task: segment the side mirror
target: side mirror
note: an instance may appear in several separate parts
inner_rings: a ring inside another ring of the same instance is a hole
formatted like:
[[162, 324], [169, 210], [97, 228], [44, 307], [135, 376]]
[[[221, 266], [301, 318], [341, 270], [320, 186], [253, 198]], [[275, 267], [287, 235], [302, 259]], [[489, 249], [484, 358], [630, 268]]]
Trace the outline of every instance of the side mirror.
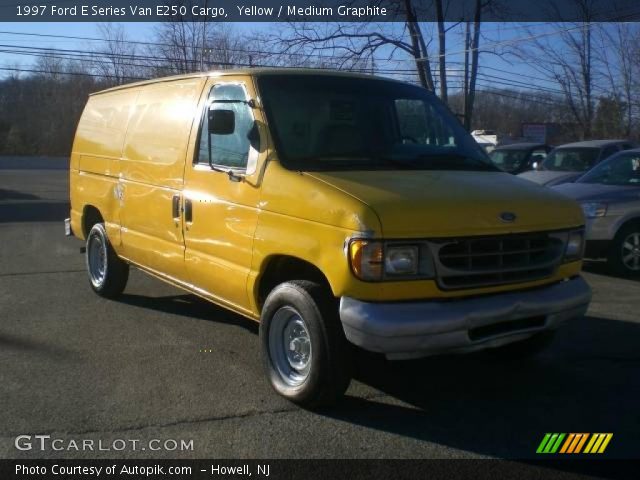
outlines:
[[235, 129], [235, 114], [233, 110], [209, 110], [208, 115], [208, 126], [209, 134], [220, 135], [229, 135], [234, 133]]
[[250, 144], [253, 149], [259, 152], [260, 150], [260, 136], [259, 129], [257, 121], [254, 121], [251, 128], [247, 134], [247, 138]]

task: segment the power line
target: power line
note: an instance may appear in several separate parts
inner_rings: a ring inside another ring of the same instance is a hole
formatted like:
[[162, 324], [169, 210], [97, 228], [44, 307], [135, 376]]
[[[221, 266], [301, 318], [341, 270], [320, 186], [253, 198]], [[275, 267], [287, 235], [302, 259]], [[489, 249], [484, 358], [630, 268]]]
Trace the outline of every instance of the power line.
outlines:
[[[81, 50], [9, 45], [0, 45], [6, 48], [13, 48], [14, 50], [4, 50], [4, 53], [45, 57], [56, 57], [79, 61], [89, 59], [93, 62], [105, 63], [109, 60], [97, 61], [95, 56], [101, 56], [108, 59], [141, 61], [152, 62], [176, 62], [196, 65], [200, 63], [199, 59], [162, 57], [150, 55], [144, 55]], [[567, 95], [564, 91], [538, 85], [516, 79], [479, 72], [479, 76], [495, 79], [495, 83], [531, 90], [543, 91], [561, 95]], [[104, 42], [131, 43], [171, 46], [170, 44], [124, 40], [108, 40], [91, 37], [70, 36], [0, 31], [3, 34], [74, 39], [94, 40]], [[591, 24], [585, 24], [577, 26], [506, 41], [483, 44], [483, 48], [502, 44], [525, 41], [581, 28], [590, 28]], [[251, 67], [255, 66], [272, 67], [278, 67], [282, 65], [257, 65], [253, 62], [225, 62], [208, 59], [206, 63], [218, 66], [235, 67]], [[251, 52], [286, 56], [299, 55], [308, 58], [328, 58], [335, 59], [334, 57], [315, 54], [295, 54], [279, 52], [268, 52], [256, 50], [248, 50], [228, 49], [232, 51], [240, 51], [247, 54]], [[557, 84], [553, 80], [516, 73], [488, 66], [480, 66], [482, 70], [487, 69], [514, 76]], [[414, 69], [383, 69], [377, 68], [377, 73], [418, 75]], [[141, 68], [156, 68], [160, 65], [128, 63], [120, 63], [121, 66], [129, 66]], [[351, 66], [345, 70], [368, 73], [372, 69], [365, 67], [357, 67]], [[14, 49], [28, 49], [38, 53], [32, 53]], [[226, 50], [226, 49], [206, 47], [207, 50]], [[606, 91], [597, 87], [593, 90]], [[448, 63], [460, 64], [460, 62], [450, 62]], [[438, 69], [433, 69], [436, 74]], [[195, 50], [202, 47], [194, 47]], [[463, 71], [451, 69], [451, 71]]]
[[29, 69], [10, 67], [0, 67], [0, 70], [5, 71], [14, 71], [19, 72], [38, 73], [52, 75], [62, 75], [79, 76], [83, 76], [97, 78], [124, 78], [136, 80], [143, 80], [148, 79], [143, 77], [138, 77], [126, 76], [120, 77], [113, 75], [92, 74], [85, 72], [69, 72], [53, 71], [37, 69]]
[[[98, 63], [102, 65], [112, 66], [115, 59], [117, 67], [132, 67], [150, 69], [161, 67], [163, 65], [156, 65], [126, 62], [130, 57], [129, 55], [121, 56], [114, 54], [105, 55], [102, 60], [96, 58], [96, 56], [93, 52], [77, 50], [72, 52], [70, 51], [50, 53], [49, 51], [44, 52], [40, 52], [4, 49], [0, 51], [2, 53], [7, 53], [19, 55], [33, 56], [43, 58], [57, 58], [75, 61], [81, 61], [88, 60], [92, 63]], [[520, 88], [539, 91], [547, 93], [564, 94], [563, 91], [546, 87], [535, 86], [525, 82], [489, 74], [478, 72], [478, 77], [490, 79], [495, 83]], [[379, 69], [375, 73], [384, 74], [390, 74], [405, 73], [414, 76], [418, 74], [415, 70]], [[451, 69], [446, 72], [447, 76], [455, 78], [458, 76], [455, 72], [462, 72], [462, 69]], [[347, 71], [368, 72], [368, 68], [348, 68]], [[158, 61], [166, 61], [167, 59], [160, 57], [144, 57], [144, 59], [152, 58]], [[268, 65], [255, 65], [258, 67], [263, 67]], [[438, 74], [437, 68], [433, 73]], [[31, 50], [37, 50], [35, 46]]]

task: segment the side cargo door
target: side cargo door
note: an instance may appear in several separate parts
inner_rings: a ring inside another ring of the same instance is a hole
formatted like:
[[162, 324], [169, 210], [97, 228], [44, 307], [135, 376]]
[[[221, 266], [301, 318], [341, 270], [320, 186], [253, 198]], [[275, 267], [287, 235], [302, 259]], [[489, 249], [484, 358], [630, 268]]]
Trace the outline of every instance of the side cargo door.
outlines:
[[[211, 79], [205, 87], [201, 104], [201, 114], [192, 148], [193, 154], [185, 164], [184, 209], [185, 264], [191, 284], [218, 302], [238, 311], [251, 314], [251, 304], [246, 286], [252, 258], [253, 238], [257, 223], [260, 194], [260, 172], [266, 156], [264, 125], [261, 109], [255, 107], [256, 94], [251, 77], [224, 76]], [[214, 132], [214, 117], [226, 124]]]
[[121, 191], [122, 251], [126, 258], [163, 276], [183, 282], [187, 281], [184, 263], [184, 241], [181, 211], [184, 166], [194, 117], [197, 113], [199, 99], [206, 79], [197, 77], [148, 85], [141, 88], [127, 134], [121, 162]]

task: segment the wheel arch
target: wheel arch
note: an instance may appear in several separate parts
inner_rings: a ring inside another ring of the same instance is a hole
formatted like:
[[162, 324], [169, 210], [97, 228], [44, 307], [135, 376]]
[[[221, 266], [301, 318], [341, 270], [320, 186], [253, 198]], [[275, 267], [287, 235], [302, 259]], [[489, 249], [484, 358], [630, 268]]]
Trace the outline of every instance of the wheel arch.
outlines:
[[625, 228], [630, 225], [633, 225], [640, 226], [640, 214], [636, 214], [635, 216], [627, 218], [623, 222], [620, 226], [618, 230]]
[[93, 205], [88, 204], [83, 207], [82, 218], [82, 230], [84, 238], [86, 238], [92, 227], [97, 223], [104, 223], [104, 218], [101, 213], [99, 209]]
[[616, 227], [615, 232], [612, 238], [614, 238], [624, 229], [632, 225], [636, 225], [636, 226], [640, 227], [640, 213], [635, 213], [631, 215], [620, 220], [620, 221]]
[[328, 291], [332, 291], [330, 283], [327, 276], [315, 265], [308, 261], [292, 255], [282, 254], [278, 254], [269, 256], [264, 260], [260, 275], [257, 277], [254, 288], [254, 293], [255, 303], [259, 310], [261, 311], [267, 296], [276, 286], [284, 282], [294, 280], [309, 280], [320, 284], [326, 287]]

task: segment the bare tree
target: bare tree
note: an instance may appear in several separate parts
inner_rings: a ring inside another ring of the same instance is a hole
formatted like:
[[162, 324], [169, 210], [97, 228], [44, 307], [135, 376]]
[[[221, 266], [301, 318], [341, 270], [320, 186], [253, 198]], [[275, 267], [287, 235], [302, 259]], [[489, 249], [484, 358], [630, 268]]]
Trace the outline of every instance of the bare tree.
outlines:
[[92, 62], [95, 71], [109, 81], [109, 83], [117, 85], [129, 82], [133, 78], [145, 75], [142, 71], [143, 67], [136, 63], [136, 56], [137, 50], [136, 45], [130, 42], [125, 29], [121, 24], [109, 23], [101, 23], [98, 27], [99, 34], [104, 41], [100, 47], [96, 51], [96, 57]]
[[[480, 44], [480, 37], [482, 22], [482, 16], [484, 11], [493, 7], [491, 0], [475, 0], [472, 26], [468, 22], [466, 26], [465, 45], [465, 82], [463, 94], [464, 98], [464, 124], [466, 129], [470, 131], [473, 115], [476, 90], [476, 84], [479, 66]], [[472, 33], [469, 31], [472, 27]], [[469, 56], [470, 58], [470, 67], [469, 64]]]
[[277, 55], [288, 54], [299, 64], [306, 57], [306, 62], [313, 63], [323, 56], [326, 63], [331, 56], [331, 62], [338, 68], [351, 69], [365, 65], [373, 66], [375, 54], [379, 52], [389, 58], [393, 58], [397, 52], [401, 52], [413, 59], [420, 84], [429, 89], [434, 91], [434, 81], [428, 51], [429, 42], [424, 38], [418, 19], [418, 13], [412, 0], [393, 2], [386, 0], [376, 0], [371, 6], [386, 6], [390, 16], [406, 19], [403, 24], [367, 21], [345, 23], [337, 22], [321, 23], [293, 22], [288, 25], [288, 29], [279, 30], [269, 38], [267, 44]]
[[[594, 88], [596, 73], [594, 66], [593, 34], [595, 14], [590, 0], [570, 0], [575, 8], [577, 22], [561, 22], [550, 24], [551, 32], [547, 35], [534, 34], [530, 29], [525, 29], [531, 37], [531, 43], [527, 46], [515, 48], [515, 53], [519, 58], [523, 59], [545, 77], [557, 83], [564, 95], [565, 103], [570, 110], [575, 122], [580, 125], [582, 138], [588, 138], [592, 136], [594, 116]], [[556, 12], [556, 18], [563, 19], [557, 5], [552, 3], [551, 8]]]
[[[288, 54], [305, 58], [309, 61], [322, 55], [331, 56], [337, 68], [352, 69], [367, 69], [367, 65], [376, 71], [375, 60], [381, 56], [387, 61], [398, 60], [397, 56], [407, 55], [412, 59], [419, 82], [422, 86], [432, 91], [438, 90], [441, 100], [448, 104], [449, 93], [447, 40], [449, 33], [462, 23], [458, 21], [452, 22], [448, 10], [451, 0], [433, 0], [434, 11], [428, 12], [425, 1], [405, 0], [401, 2], [390, 2], [386, 0], [378, 0], [375, 5], [386, 7], [395, 18], [404, 19], [402, 23], [384, 23], [369, 21], [354, 23], [327, 23], [323, 24], [291, 23], [288, 28], [272, 35], [266, 43], [279, 55]], [[499, 0], [475, 0], [466, 16], [471, 19], [472, 31], [464, 45], [467, 58], [466, 78], [463, 85], [465, 124], [469, 129], [471, 123], [479, 64], [481, 26], [484, 12], [495, 7]], [[435, 13], [436, 34], [426, 35], [419, 19]], [[437, 55], [429, 52], [434, 39], [437, 44]], [[437, 59], [437, 79], [433, 73], [433, 63]], [[397, 71], [392, 68], [392, 75], [401, 76]]]
[[[170, 20], [159, 24], [155, 31], [155, 44], [148, 49], [156, 74], [179, 73], [187, 73], [218, 68], [228, 68], [238, 66], [251, 66], [252, 58], [245, 41], [229, 24], [197, 21], [178, 15]], [[182, 0], [179, 4], [188, 6], [187, 11], [191, 11], [192, 0]]]
[[630, 135], [637, 105], [636, 101], [637, 95], [637, 79], [640, 72], [640, 51], [636, 45], [640, 37], [640, 30], [636, 24], [628, 23], [614, 23], [612, 24], [600, 24], [596, 30], [596, 40], [595, 57], [601, 67], [602, 74], [608, 85], [609, 100], [613, 99], [619, 103], [619, 107], [624, 110], [624, 131], [619, 133], [625, 136]]

